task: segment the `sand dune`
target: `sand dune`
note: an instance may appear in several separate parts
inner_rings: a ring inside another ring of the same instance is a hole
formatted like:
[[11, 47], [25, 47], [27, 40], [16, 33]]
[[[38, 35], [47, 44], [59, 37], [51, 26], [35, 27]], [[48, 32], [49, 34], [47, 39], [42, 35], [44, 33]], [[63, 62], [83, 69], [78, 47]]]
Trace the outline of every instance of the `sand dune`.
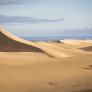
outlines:
[[60, 40], [61, 43], [64, 43], [72, 45], [78, 45], [76, 46], [80, 45], [79, 46], [83, 45], [81, 46], [85, 45], [83, 46], [91, 44], [92, 46], [92, 41], [90, 40], [84, 40], [86, 41], [81, 40], [77, 40], [73, 39], [74, 40], [68, 39], [70, 40], [66, 39], [64, 40]]
[[60, 40], [60, 42], [62, 42], [73, 45], [78, 45], [82, 44], [83, 41], [81, 40]]
[[65, 55], [62, 53], [58, 52], [55, 50], [50, 49], [38, 44], [34, 45], [36, 44], [33, 42], [28, 41], [21, 38], [17, 37], [14, 35], [8, 32], [1, 28], [0, 31], [0, 51], [3, 52], [8, 52], [6, 51], [11, 52], [31, 52], [29, 51], [34, 52], [41, 52], [48, 55], [48, 56], [55, 57], [67, 57], [67, 55]]
[[61, 44], [60, 42], [51, 42], [53, 41], [45, 42], [37, 42], [27, 41], [23, 39], [19, 38], [8, 32], [2, 29], [0, 31], [0, 92], [91, 92], [92, 90], [92, 44], [92, 40], [66, 40], [61, 40]]
[[29, 44], [29, 42], [23, 39], [19, 38], [12, 34], [8, 32], [1, 28], [0, 31], [0, 51], [9, 51], [10, 53], [10, 51], [14, 52], [15, 50], [15, 52], [20, 51], [29, 51], [38, 52], [42, 52], [42, 50], [41, 49], [36, 47]]

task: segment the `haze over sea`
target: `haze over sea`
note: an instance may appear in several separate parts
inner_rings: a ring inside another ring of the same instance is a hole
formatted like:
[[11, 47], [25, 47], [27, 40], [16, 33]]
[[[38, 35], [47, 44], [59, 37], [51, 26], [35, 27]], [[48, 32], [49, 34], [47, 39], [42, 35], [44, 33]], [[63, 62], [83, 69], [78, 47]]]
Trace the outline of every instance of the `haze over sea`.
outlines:
[[70, 36], [69, 38], [69, 36], [65, 37], [67, 36], [64, 36], [60, 37], [20, 37], [30, 41], [54, 41], [67, 39], [71, 39], [84, 40], [88, 40], [92, 39], [92, 36], [80, 36], [74, 37]]

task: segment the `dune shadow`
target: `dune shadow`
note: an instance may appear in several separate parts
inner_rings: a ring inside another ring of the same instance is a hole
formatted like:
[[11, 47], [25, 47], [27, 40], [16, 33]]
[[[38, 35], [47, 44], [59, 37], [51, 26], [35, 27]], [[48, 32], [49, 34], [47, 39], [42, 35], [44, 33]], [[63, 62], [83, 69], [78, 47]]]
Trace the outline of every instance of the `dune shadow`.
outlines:
[[0, 32], [0, 52], [43, 52], [41, 49], [31, 45], [29, 45], [25, 43], [20, 42], [14, 39], [12, 39]]
[[14, 35], [2, 29], [0, 29], [0, 52], [30, 52], [41, 53], [45, 54], [50, 57], [54, 57], [53, 56], [47, 53], [38, 47], [34, 46], [30, 44], [29, 43], [28, 41], [21, 38], [17, 37]]
[[3, 29], [0, 29], [0, 52], [33, 52], [46, 54], [48, 57], [54, 57], [48, 53], [47, 53], [43, 50], [40, 48], [36, 46], [34, 46], [29, 43], [30, 42], [21, 38], [17, 37], [14, 35], [8, 32]]
[[[33, 46], [29, 46], [25, 44], [21, 44], [17, 43], [19, 44], [15, 43], [13, 45], [11, 44], [9, 45], [7, 44], [3, 46], [0, 46], [0, 52], [43, 52], [41, 49]], [[18, 45], [15, 45], [16, 44]]]
[[23, 45], [21, 46], [5, 46], [1, 47], [0, 45], [0, 52], [40, 52], [45, 53], [39, 48], [37, 48], [33, 46], [29, 46]]
[[89, 90], [84, 90], [72, 91], [75, 92], [92, 92], [92, 89], [87, 89]]
[[78, 48], [85, 51], [92, 51], [92, 46], [87, 46], [89, 47]]
[[81, 67], [81, 69], [87, 69], [92, 70], [92, 68]]
[[89, 67], [80, 67], [81, 69], [85, 69], [92, 70], [92, 65], [87, 66]]

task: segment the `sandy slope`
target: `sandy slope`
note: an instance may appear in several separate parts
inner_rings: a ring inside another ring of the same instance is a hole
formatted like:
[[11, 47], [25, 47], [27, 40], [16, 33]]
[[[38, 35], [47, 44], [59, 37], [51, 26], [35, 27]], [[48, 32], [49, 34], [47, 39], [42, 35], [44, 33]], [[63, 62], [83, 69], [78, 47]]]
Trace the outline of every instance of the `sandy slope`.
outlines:
[[[92, 66], [92, 60], [91, 56], [84, 55], [82, 56], [73, 57], [63, 58], [51, 58], [43, 56], [41, 55], [43, 54], [36, 55], [32, 53], [11, 53], [7, 52], [9, 53], [0, 53], [0, 88], [1, 92], [38, 92], [74, 92], [77, 90], [88, 90], [92, 88], [92, 69], [91, 64]], [[38, 57], [39, 55], [39, 59]]]
[[5, 52], [21, 52], [19, 51], [24, 52], [41, 52], [50, 56], [55, 57], [62, 57], [63, 56], [68, 57], [65, 55], [61, 54], [61, 53], [56, 51], [52, 49], [47, 48], [41, 45], [36, 44], [36, 46], [34, 42], [30, 42], [21, 38], [17, 37], [14, 35], [8, 32], [1, 28], [0, 31], [0, 51]]
[[10, 52], [14, 51], [12, 52], [17, 51], [29, 51], [33, 52], [31, 51], [36, 52], [42, 52], [42, 50], [36, 47], [31, 45], [31, 44], [28, 43], [30, 42], [17, 37], [14, 35], [8, 32], [3, 29], [0, 29], [0, 51], [10, 51], [8, 52], [12, 51]]
[[[92, 50], [91, 52], [92, 46], [92, 41], [90, 40], [65, 40], [61, 41], [61, 43], [53, 42], [31, 42], [24, 40], [20, 38], [17, 38], [11, 34], [6, 32], [7, 31], [0, 31], [0, 92], [92, 92]], [[9, 47], [8, 50], [6, 50], [7, 46]], [[10, 44], [7, 43], [7, 39], [8, 41]], [[25, 50], [25, 51], [23, 50], [24, 48]], [[2, 39], [1, 37], [2, 35]], [[12, 40], [12, 44], [11, 42]], [[2, 48], [3, 46], [3, 50]], [[34, 49], [35, 47], [35, 51]]]

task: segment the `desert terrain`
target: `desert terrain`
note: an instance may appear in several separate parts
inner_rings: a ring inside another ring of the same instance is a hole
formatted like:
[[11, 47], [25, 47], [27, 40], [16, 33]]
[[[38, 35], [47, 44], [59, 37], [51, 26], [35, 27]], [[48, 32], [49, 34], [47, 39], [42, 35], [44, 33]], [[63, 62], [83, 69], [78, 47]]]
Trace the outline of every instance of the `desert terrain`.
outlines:
[[19, 38], [12, 34], [8, 32], [1, 28], [0, 31], [0, 92], [92, 92], [92, 40], [80, 40], [72, 39], [74, 40], [69, 39], [57, 41], [50, 41], [46, 42], [42, 41], [37, 42], [27, 41], [23, 39]]

